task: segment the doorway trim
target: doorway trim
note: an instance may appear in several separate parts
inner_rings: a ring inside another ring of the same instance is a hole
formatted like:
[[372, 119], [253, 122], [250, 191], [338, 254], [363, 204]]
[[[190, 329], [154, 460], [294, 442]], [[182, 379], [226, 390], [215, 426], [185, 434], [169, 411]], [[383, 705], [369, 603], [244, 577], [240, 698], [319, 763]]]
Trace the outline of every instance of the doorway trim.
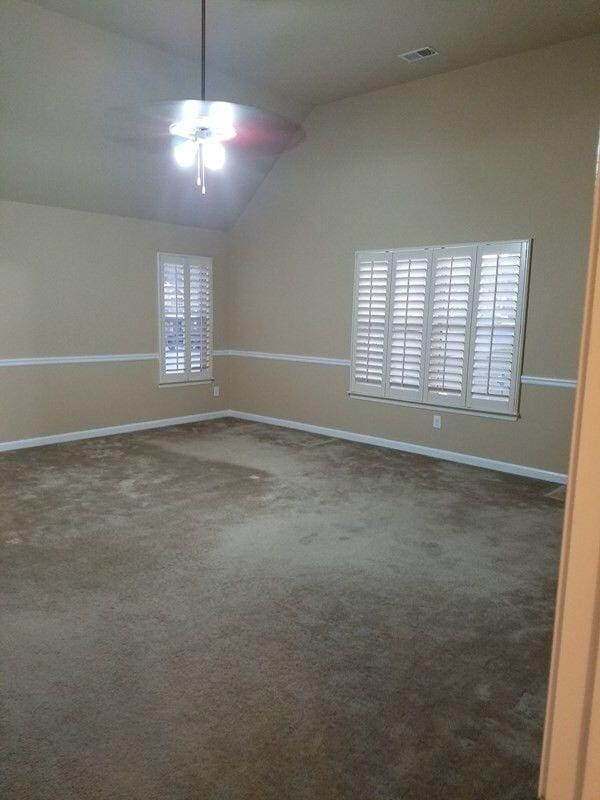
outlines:
[[600, 661], [599, 656], [600, 620], [600, 179], [597, 159], [596, 180], [587, 284], [572, 440], [552, 655], [538, 795], [545, 800], [598, 800], [600, 796], [600, 758], [593, 758], [592, 753], [600, 754]]

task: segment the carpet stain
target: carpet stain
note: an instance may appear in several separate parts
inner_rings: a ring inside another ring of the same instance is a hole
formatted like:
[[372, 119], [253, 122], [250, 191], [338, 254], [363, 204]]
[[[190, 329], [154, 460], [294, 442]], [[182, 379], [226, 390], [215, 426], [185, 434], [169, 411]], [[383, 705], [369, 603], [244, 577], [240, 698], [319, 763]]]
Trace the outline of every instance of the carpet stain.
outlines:
[[3, 561], [0, 655], [3, 667], [1, 795], [12, 800], [488, 800], [534, 800], [536, 790], [563, 508], [546, 483], [446, 462], [243, 421], [222, 420], [9, 453], [0, 456], [0, 552]]

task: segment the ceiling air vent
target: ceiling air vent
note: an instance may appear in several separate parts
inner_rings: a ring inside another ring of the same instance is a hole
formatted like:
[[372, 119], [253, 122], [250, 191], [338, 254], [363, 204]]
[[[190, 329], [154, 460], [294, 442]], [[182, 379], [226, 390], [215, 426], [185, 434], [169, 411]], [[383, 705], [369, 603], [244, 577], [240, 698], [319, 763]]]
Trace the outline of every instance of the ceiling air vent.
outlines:
[[438, 55], [437, 51], [430, 47], [423, 47], [418, 49], [400, 54], [400, 58], [408, 62], [416, 62]]

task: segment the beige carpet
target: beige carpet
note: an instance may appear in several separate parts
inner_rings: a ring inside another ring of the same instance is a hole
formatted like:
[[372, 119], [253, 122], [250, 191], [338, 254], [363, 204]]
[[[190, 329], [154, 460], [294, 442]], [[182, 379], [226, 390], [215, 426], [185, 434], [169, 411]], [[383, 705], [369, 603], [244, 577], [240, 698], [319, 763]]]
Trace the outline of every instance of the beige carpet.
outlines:
[[9, 453], [0, 457], [0, 528], [2, 539], [3, 798], [9, 800], [529, 800], [535, 796], [562, 512], [546, 483], [251, 423], [221, 421]]

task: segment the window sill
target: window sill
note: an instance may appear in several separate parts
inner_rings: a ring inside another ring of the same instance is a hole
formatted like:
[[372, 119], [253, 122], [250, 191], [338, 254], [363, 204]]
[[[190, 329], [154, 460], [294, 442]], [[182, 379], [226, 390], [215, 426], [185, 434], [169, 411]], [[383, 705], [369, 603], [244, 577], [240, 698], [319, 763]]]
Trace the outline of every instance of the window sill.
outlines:
[[159, 388], [172, 388], [183, 387], [196, 386], [209, 385], [214, 383], [214, 378], [205, 379], [194, 381], [176, 381], [160, 383], [158, 385]]
[[418, 410], [434, 411], [448, 413], [464, 414], [468, 415], [514, 422], [520, 418], [519, 414], [513, 414], [487, 411], [429, 404], [406, 401], [397, 399], [383, 398], [360, 394], [352, 392], [348, 392], [349, 399], [362, 400], [410, 408]]

